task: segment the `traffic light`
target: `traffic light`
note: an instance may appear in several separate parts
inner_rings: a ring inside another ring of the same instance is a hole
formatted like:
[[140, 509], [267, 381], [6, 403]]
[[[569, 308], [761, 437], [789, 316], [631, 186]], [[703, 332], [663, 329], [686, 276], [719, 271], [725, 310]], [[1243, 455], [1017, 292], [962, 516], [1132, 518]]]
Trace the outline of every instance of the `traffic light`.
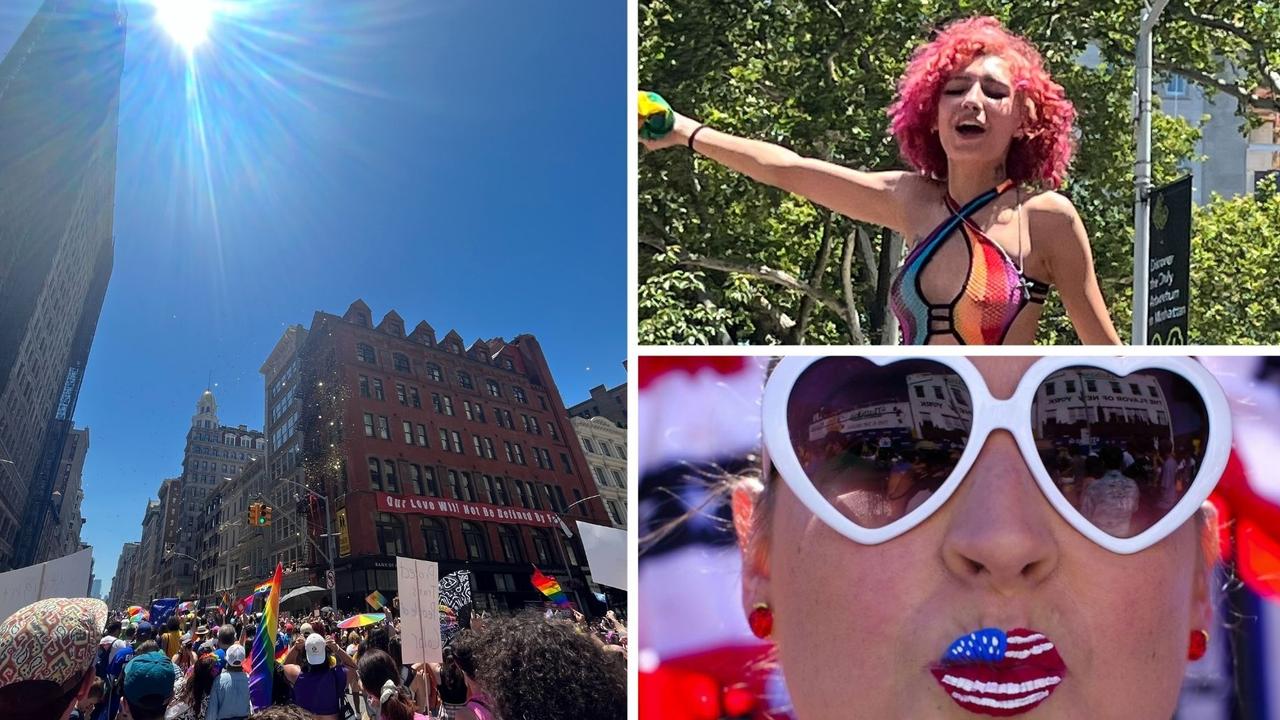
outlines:
[[273, 507], [269, 505], [265, 505], [261, 507], [263, 518], [260, 524], [267, 526], [270, 526], [272, 522]]
[[260, 524], [261, 517], [260, 508], [260, 504], [256, 503], [250, 503], [248, 511], [248, 522], [250, 526], [255, 526]]

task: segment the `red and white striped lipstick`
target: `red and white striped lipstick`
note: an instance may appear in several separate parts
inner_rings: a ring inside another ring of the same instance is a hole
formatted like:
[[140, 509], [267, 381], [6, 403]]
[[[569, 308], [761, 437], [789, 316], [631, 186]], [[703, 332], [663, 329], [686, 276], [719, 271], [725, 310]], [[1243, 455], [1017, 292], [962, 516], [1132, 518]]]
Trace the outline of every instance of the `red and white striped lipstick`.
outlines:
[[1042, 633], [1023, 628], [1005, 631], [997, 628], [985, 628], [960, 637], [951, 644], [940, 663], [931, 668], [932, 674], [951, 699], [961, 707], [973, 713], [1002, 717], [1018, 715], [1029, 711], [1047, 700], [1066, 676], [1066, 667], [1054, 644]]

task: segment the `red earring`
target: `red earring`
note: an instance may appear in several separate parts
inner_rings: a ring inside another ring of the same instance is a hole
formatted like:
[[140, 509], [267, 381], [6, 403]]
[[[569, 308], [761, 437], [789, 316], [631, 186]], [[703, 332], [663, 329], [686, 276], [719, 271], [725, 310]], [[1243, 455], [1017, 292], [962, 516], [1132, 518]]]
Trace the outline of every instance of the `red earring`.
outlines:
[[1201, 659], [1206, 653], [1209, 634], [1205, 629], [1191, 631], [1190, 636], [1188, 655], [1188, 660], [1195, 661]]
[[767, 639], [771, 636], [773, 627], [773, 610], [765, 603], [756, 603], [753, 608], [748, 617], [748, 623], [753, 634], [758, 638], [763, 639]]

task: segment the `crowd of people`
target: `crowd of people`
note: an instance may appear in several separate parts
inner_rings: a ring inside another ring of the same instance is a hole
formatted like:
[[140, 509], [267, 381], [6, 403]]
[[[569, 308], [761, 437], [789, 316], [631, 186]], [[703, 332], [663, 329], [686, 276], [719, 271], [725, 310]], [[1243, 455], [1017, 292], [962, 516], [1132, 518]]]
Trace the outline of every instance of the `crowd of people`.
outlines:
[[100, 599], [43, 599], [19, 610], [0, 624], [0, 707], [6, 720], [423, 720], [542, 720], [546, 718], [618, 719], [626, 717], [626, 626], [611, 613], [593, 622], [574, 610], [569, 617], [557, 611], [528, 610], [514, 614], [477, 614], [443, 649], [443, 662], [404, 663], [397, 619], [391, 612], [383, 622], [343, 631], [329, 607], [305, 615], [281, 614], [275, 648], [285, 654], [274, 666], [270, 704], [255, 707], [250, 696], [250, 659], [262, 613], [224, 616], [220, 609], [178, 614], [158, 623], [111, 613]]

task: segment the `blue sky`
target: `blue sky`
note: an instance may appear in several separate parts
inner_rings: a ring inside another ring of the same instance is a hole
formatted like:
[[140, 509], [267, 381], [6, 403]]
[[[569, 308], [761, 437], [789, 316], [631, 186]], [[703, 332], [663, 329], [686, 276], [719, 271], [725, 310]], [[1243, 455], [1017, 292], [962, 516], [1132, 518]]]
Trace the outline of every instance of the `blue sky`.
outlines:
[[[566, 403], [586, 399], [590, 386], [625, 382], [626, 332], [626, 3], [585, 0], [556, 4], [461, 0], [240, 0], [229, 2], [190, 64], [157, 22], [150, 2], [130, 2], [128, 44], [121, 100], [115, 212], [115, 264], [74, 419], [92, 432], [85, 471], [84, 540], [95, 546], [95, 571], [107, 593], [122, 542], [140, 539], [143, 509], [163, 478], [179, 475], [185, 429], [211, 372], [223, 422], [261, 427], [264, 415], [260, 365], [287, 324], [309, 324], [315, 309], [339, 313], [361, 296], [376, 316], [396, 308], [409, 328], [424, 318], [442, 335], [452, 327], [470, 340], [529, 332], [539, 336]], [[38, 7], [38, 0], [6, 0], [0, 12], [0, 55], [6, 52]]]

